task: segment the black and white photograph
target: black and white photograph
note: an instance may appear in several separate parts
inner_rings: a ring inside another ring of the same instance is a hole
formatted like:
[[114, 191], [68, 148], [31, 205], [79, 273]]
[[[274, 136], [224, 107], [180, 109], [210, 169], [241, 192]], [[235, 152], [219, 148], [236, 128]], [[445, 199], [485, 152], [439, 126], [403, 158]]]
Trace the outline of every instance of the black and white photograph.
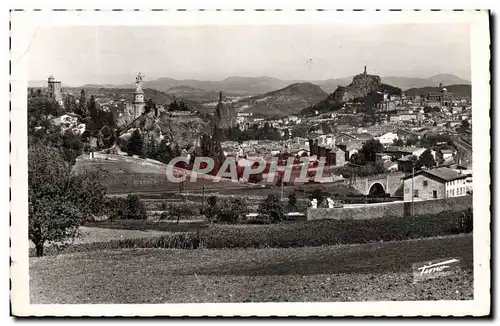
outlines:
[[210, 315], [465, 315], [490, 313], [490, 136], [489, 13], [485, 11], [244, 12], [232, 11], [102, 11], [37, 11], [11, 12], [11, 143], [11, 243], [12, 313], [20, 315]]

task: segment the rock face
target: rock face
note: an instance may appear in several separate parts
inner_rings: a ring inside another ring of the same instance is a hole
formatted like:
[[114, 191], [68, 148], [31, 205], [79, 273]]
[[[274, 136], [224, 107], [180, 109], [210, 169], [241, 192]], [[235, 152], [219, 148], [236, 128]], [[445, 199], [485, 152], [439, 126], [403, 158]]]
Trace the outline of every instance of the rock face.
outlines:
[[373, 92], [376, 92], [381, 85], [381, 79], [379, 76], [366, 74], [366, 70], [363, 74], [356, 75], [348, 86], [344, 87], [340, 86], [332, 93], [333, 100], [337, 103], [342, 103], [346, 102], [351, 101], [356, 98], [361, 98], [366, 96]]
[[237, 122], [237, 116], [236, 111], [233, 105], [229, 101], [224, 101], [222, 95], [222, 91], [219, 94], [219, 101], [216, 107], [215, 112], [215, 116], [217, 128], [222, 130], [231, 128], [236, 126]]

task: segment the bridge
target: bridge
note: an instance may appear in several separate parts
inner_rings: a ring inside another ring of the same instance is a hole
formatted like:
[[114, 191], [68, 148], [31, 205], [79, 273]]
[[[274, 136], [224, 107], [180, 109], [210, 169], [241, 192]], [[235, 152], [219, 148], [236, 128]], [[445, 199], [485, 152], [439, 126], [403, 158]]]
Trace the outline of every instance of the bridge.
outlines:
[[393, 173], [388, 173], [372, 175], [365, 177], [357, 177], [348, 179], [346, 183], [364, 195], [371, 196], [383, 196], [387, 195], [394, 196], [403, 196], [403, 181], [402, 179], [406, 174], [402, 172], [395, 172]]

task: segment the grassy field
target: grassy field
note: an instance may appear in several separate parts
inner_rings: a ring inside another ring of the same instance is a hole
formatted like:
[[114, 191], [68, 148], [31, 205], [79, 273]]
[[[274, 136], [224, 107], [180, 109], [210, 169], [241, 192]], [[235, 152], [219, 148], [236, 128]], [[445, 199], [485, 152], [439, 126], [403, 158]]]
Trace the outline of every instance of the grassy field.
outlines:
[[[164, 235], [171, 233], [170, 232], [158, 230], [146, 229], [139, 230], [121, 229], [111, 228], [93, 227], [83, 226], [79, 228], [80, 236], [73, 241], [75, 245], [88, 243], [101, 242], [105, 242], [115, 240], [128, 239], [141, 238], [158, 237]], [[34, 248], [34, 244], [30, 241], [30, 248]]]
[[[149, 249], [113, 250], [61, 255], [30, 259], [30, 294], [32, 303], [146, 303], [191, 302], [343, 301], [473, 299], [472, 248], [472, 234], [446, 237], [369, 244], [295, 248], [196, 250]], [[437, 279], [413, 283], [412, 263], [442, 258], [457, 257], [461, 259], [462, 272]]]

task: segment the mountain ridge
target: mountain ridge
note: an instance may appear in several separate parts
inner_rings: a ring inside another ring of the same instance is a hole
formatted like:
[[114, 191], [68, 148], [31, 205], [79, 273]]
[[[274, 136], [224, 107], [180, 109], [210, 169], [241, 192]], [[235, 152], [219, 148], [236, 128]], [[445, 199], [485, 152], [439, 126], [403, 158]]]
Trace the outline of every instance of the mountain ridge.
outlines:
[[[321, 80], [284, 80], [267, 76], [253, 77], [231, 76], [219, 81], [207, 81], [192, 79], [179, 80], [166, 77], [144, 82], [144, 87], [165, 91], [177, 86], [187, 86], [205, 91], [221, 91], [238, 95], [258, 95], [283, 88], [291, 84], [305, 82], [320, 86], [325, 92], [330, 93], [334, 91], [338, 86], [347, 86], [354, 76]], [[460, 84], [471, 84], [471, 82], [452, 74], [437, 74], [427, 78], [417, 77], [391, 76], [381, 77], [382, 83], [389, 84], [404, 90], [407, 89], [421, 87], [432, 87], [436, 86], [440, 83], [447, 85]], [[107, 84], [103, 85], [91, 84], [82, 85], [80, 88], [134, 88], [134, 83], [117, 85]]]

